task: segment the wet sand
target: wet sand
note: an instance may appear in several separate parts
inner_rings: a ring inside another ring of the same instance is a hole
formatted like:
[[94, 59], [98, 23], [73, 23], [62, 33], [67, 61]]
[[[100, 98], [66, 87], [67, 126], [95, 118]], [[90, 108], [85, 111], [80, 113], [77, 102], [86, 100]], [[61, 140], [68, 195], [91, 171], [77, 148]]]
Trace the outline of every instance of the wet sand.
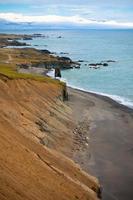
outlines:
[[[80, 164], [83, 169], [97, 177], [98, 177], [102, 186], [102, 192], [103, 200], [133, 200], [133, 110], [121, 105], [109, 98], [90, 93], [84, 92], [70, 88], [68, 88], [69, 96], [69, 100], [67, 104], [71, 107], [73, 112], [72, 114], [76, 124], [77, 124], [77, 128], [75, 130], [75, 142], [77, 146], [73, 151], [73, 158], [76, 162]], [[84, 141], [83, 143], [82, 138]]]

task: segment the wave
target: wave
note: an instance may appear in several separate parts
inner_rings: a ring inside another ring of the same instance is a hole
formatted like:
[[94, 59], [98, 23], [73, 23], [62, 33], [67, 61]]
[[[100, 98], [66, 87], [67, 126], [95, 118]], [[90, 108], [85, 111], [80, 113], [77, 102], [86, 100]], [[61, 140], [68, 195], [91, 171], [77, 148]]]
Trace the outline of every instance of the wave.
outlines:
[[[90, 90], [87, 90], [83, 88], [75, 86], [71, 84], [64, 78], [59, 78], [59, 80], [65, 82], [69, 88], [70, 86], [71, 88], [80, 90], [85, 92], [89, 92], [95, 94], [99, 94], [97, 95], [108, 97], [113, 100], [120, 104], [121, 105], [127, 106], [129, 108], [133, 109], [133, 101], [127, 98], [116, 95], [107, 94], [107, 93], [98, 92]], [[54, 78], [54, 74], [55, 72], [53, 68], [52, 70], [51, 70], [46, 74], [49, 76], [53, 78]]]
[[133, 109], [133, 101], [130, 100], [130, 99], [116, 95], [113, 95], [105, 93], [99, 92], [88, 90], [82, 89], [84, 88], [79, 87], [69, 84], [67, 84], [68, 86], [74, 89], [77, 89], [82, 91], [87, 92], [94, 94], [96, 94], [102, 96], [108, 97], [113, 100], [120, 104], [128, 107], [129, 108]]
[[52, 77], [50, 78], [54, 78], [55, 71], [56, 70], [52, 69], [47, 72], [47, 76]]

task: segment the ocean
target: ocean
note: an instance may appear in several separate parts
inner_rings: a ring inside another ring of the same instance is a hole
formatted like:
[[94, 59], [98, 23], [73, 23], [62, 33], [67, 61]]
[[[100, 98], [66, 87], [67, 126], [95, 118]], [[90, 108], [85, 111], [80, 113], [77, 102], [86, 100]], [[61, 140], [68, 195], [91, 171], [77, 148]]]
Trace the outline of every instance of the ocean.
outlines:
[[[69, 57], [75, 61], [81, 60], [85, 61], [81, 63], [81, 69], [71, 69], [62, 71], [62, 78], [66, 81], [69, 86], [80, 89], [111, 97], [118, 102], [127, 106], [133, 108], [133, 30], [32, 30], [28, 31], [26, 30], [24, 31], [12, 31], [12, 33], [40, 33], [45, 35], [45, 38], [36, 38], [32, 40], [26, 41], [26, 42], [31, 44], [31, 46], [40, 49], [47, 49], [55, 53], [60, 56], [65, 56]], [[97, 69], [90, 68], [88, 64], [91, 63], [95, 63], [109, 60], [113, 60], [117, 62], [107, 63], [110, 65], [106, 67], [101, 67]], [[11, 31], [5, 31], [3, 32], [11, 33]]]

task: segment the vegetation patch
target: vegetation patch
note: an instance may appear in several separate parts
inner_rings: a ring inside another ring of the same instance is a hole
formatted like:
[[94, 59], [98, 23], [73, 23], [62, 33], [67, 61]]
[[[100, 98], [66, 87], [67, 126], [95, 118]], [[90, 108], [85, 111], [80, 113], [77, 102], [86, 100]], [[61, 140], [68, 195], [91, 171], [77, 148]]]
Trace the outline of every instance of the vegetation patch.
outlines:
[[10, 65], [9, 67], [9, 64], [0, 64], [0, 75], [2, 75], [8, 77], [10, 79], [29, 79], [33, 80], [40, 81], [48, 83], [52, 83], [57, 84], [64, 86], [65, 86], [65, 83], [62, 82], [58, 80], [56, 80], [46, 76], [43, 76], [35, 74], [30, 74], [18, 73], [16, 67], [17, 66]]

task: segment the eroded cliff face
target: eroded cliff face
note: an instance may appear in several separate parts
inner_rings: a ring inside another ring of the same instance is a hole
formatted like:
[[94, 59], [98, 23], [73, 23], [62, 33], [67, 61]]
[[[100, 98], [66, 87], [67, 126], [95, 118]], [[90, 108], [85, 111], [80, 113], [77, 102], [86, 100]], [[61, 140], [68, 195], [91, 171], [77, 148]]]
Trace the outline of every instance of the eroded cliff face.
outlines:
[[97, 194], [99, 191], [99, 183], [95, 178], [87, 174], [80, 169], [79, 166], [65, 156], [63, 155], [70, 155], [73, 144], [73, 140], [72, 129], [74, 125], [71, 118], [71, 109], [65, 105], [62, 100], [63, 86], [59, 84], [42, 82], [31, 80], [22, 80], [24, 79], [10, 80], [5, 77], [0, 77], [0, 200], [69, 200], [74, 200], [78, 199], [83, 200], [98, 200]]

